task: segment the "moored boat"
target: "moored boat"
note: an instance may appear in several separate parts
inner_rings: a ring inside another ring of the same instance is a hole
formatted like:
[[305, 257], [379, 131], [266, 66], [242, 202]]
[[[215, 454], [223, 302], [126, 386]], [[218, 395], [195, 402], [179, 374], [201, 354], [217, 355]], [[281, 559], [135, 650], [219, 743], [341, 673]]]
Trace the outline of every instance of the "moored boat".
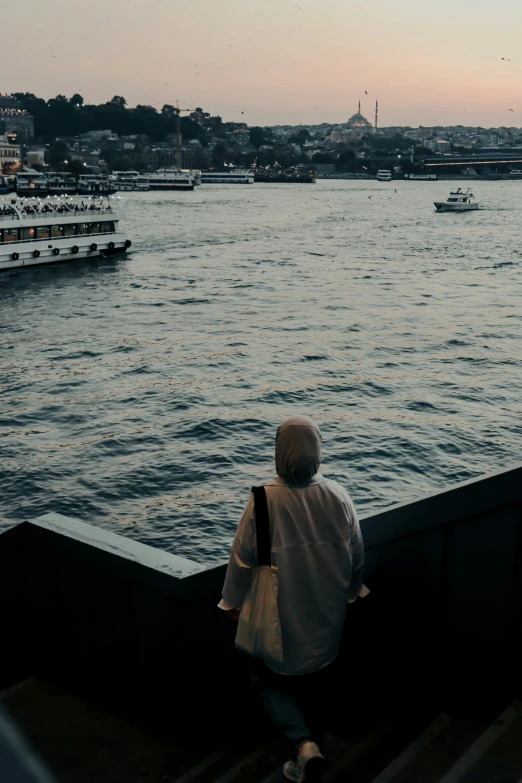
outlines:
[[475, 198], [471, 188], [464, 189], [459, 187], [451, 190], [448, 199], [444, 202], [434, 202], [437, 212], [459, 212], [470, 211], [479, 209], [479, 204]]
[[427, 174], [409, 173], [405, 174], [405, 179], [416, 181], [437, 181], [437, 174]]
[[256, 169], [254, 175], [254, 181], [257, 183], [269, 183], [288, 184], [292, 183], [301, 184], [314, 184], [316, 181], [316, 176], [314, 170], [309, 170], [304, 166], [299, 166], [282, 171], [278, 169], [274, 170], [266, 169]]
[[43, 199], [0, 199], [0, 271], [21, 267], [84, 259], [92, 259], [126, 252], [131, 245], [131, 240], [118, 231], [118, 222], [124, 216], [121, 206], [113, 199], [82, 199], [78, 197], [50, 197]]
[[126, 192], [137, 192], [148, 191], [150, 188], [149, 180], [147, 175], [142, 175], [137, 171], [113, 171], [109, 178], [111, 185], [115, 191]]
[[183, 171], [171, 169], [162, 169], [148, 174], [149, 186], [151, 190], [172, 190], [183, 191], [194, 190], [196, 178], [194, 174], [187, 171]]
[[393, 177], [392, 171], [390, 170], [378, 170], [377, 173], [376, 177], [377, 181], [381, 181], [382, 182], [387, 181], [391, 181]]
[[15, 183], [16, 193], [20, 196], [28, 195], [29, 196], [38, 196], [47, 195], [48, 191], [48, 181], [46, 175], [31, 168], [26, 168], [19, 171], [16, 176]]
[[49, 195], [75, 195], [77, 187], [75, 175], [52, 173], [47, 174], [48, 191]]
[[77, 193], [83, 195], [97, 196], [100, 195], [108, 195], [115, 192], [113, 187], [107, 175], [95, 174], [80, 174], [77, 179]]
[[230, 169], [232, 170], [218, 171], [201, 171], [201, 180], [202, 184], [254, 184], [254, 171], [250, 169]]

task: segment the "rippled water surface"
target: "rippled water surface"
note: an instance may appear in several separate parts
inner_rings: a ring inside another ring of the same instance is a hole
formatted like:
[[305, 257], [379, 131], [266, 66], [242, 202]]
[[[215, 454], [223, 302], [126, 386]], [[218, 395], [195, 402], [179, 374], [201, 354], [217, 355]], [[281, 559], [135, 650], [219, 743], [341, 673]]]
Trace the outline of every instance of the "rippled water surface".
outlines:
[[273, 440], [277, 424], [287, 414], [308, 413], [320, 423], [324, 439], [324, 472], [347, 486], [363, 514], [516, 462], [522, 453], [522, 284], [520, 214], [522, 183], [476, 183], [476, 193], [486, 209], [463, 215], [434, 214], [432, 200], [447, 196], [449, 183], [366, 183], [323, 181], [314, 185], [204, 186], [189, 194], [128, 194], [126, 231], [133, 240], [133, 254], [126, 259], [54, 266], [0, 275], [1, 516], [6, 524], [55, 510], [206, 563], [224, 558], [251, 485], [273, 474]]

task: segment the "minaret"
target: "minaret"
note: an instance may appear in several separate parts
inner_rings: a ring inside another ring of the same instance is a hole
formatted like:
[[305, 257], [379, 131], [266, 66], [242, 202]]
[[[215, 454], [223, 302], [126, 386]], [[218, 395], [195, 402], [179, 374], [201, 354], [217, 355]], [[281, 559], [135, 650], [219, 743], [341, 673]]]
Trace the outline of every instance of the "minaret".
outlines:
[[378, 127], [378, 100], [376, 100], [375, 115], [375, 131], [377, 131]]
[[361, 109], [361, 103], [359, 99], [358, 108], [358, 112], [360, 115]]

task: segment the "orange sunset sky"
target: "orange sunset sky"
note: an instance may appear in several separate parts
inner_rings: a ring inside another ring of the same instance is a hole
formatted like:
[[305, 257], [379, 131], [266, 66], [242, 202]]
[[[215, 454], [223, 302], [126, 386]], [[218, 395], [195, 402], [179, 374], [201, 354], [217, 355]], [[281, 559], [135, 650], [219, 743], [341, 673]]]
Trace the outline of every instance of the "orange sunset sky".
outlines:
[[460, 124], [491, 126], [522, 125], [522, 3], [517, 0], [416, 0], [176, 0], [18, 0], [10, 5], [3, 27], [1, 59], [1, 92], [28, 91], [45, 98], [80, 92], [87, 102], [101, 102], [122, 94], [131, 106], [141, 102], [159, 107], [179, 99], [183, 106], [200, 107], [227, 120], [242, 120], [251, 125], [345, 122], [362, 100], [362, 111], [372, 120], [376, 97], [380, 103], [380, 125], [411, 125]]

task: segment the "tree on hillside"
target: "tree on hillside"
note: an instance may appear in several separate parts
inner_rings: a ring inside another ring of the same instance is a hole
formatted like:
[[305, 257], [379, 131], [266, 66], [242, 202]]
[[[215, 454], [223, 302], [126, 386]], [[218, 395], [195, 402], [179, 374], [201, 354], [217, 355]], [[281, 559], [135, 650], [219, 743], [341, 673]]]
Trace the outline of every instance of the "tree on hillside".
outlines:
[[78, 108], [83, 106], [84, 102], [84, 101], [83, 97], [79, 94], [75, 93], [70, 99], [70, 103], [74, 106]]
[[121, 96], [115, 96], [111, 99], [110, 104], [121, 108], [125, 108], [127, 104], [127, 102], [125, 98]]
[[163, 116], [171, 118], [176, 116], [176, 110], [174, 106], [169, 104], [164, 104], [161, 110], [161, 113]]
[[67, 104], [68, 100], [66, 96], [62, 94], [58, 94], [55, 98], [49, 99], [48, 104], [48, 105], [57, 104]]
[[355, 153], [352, 149], [347, 149], [342, 151], [339, 155], [338, 159], [337, 159], [340, 164], [346, 164], [355, 159]]
[[263, 128], [256, 126], [249, 129], [249, 136], [251, 144], [258, 149], [265, 143], [265, 132]]
[[68, 146], [65, 142], [57, 140], [51, 147], [48, 154], [49, 162], [51, 164], [60, 164], [67, 160], [69, 154], [69, 150]]
[[301, 129], [298, 133], [290, 137], [289, 140], [290, 143], [297, 143], [301, 145], [307, 142], [310, 138], [310, 132], [306, 129]]

